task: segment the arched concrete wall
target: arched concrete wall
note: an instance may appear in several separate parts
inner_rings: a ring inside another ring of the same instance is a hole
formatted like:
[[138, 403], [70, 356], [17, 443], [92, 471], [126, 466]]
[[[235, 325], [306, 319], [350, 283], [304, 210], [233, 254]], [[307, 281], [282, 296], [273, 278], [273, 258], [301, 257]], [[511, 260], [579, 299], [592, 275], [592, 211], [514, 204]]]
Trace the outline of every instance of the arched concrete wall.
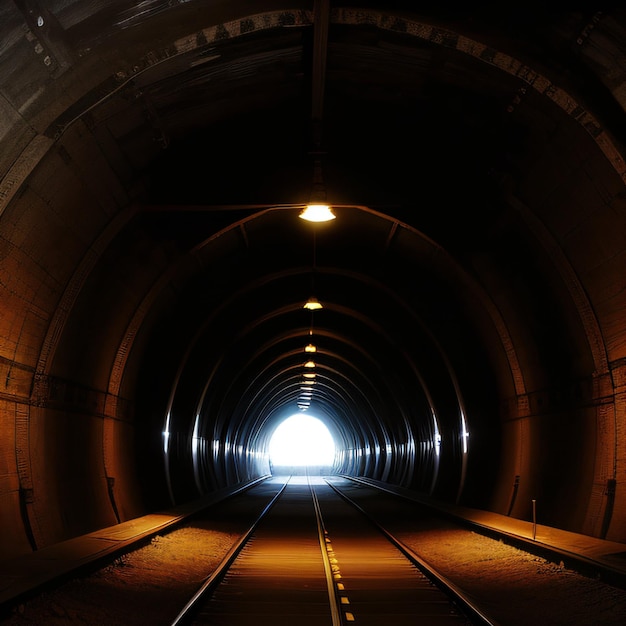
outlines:
[[[625, 452], [626, 276], [626, 173], [618, 131], [624, 120], [623, 12], [586, 16], [568, 12], [552, 29], [554, 51], [533, 45], [532, 32], [508, 40], [488, 21], [444, 23], [448, 15], [409, 16], [398, 7], [332, 9], [326, 92], [331, 151], [326, 175], [342, 205], [335, 222], [316, 231], [317, 266], [311, 266], [311, 230], [297, 220], [297, 209], [263, 207], [306, 200], [309, 156], [302, 147], [309, 92], [306, 64], [313, 15], [308, 6], [269, 2], [254, 16], [236, 3], [188, 3], [147, 14], [111, 5], [84, 11], [80, 3], [54, 3], [36, 13], [6, 1], [0, 5], [0, 262], [0, 491], [1, 555], [19, 554], [264, 473], [267, 433], [297, 402], [303, 342], [311, 328], [319, 345], [315, 407], [341, 442], [338, 468], [524, 519], [536, 498], [543, 522], [592, 535], [626, 541]], [[300, 307], [310, 294], [312, 273], [325, 309], [311, 319]], [[249, 203], [240, 209], [207, 205]]]

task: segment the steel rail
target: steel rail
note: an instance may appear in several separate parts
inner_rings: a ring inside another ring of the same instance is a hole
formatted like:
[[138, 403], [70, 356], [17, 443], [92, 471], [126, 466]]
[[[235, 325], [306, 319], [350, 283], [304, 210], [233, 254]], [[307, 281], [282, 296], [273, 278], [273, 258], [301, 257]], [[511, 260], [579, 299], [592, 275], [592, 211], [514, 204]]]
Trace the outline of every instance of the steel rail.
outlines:
[[410, 548], [381, 525], [358, 504], [325, 478], [326, 483], [345, 501], [355, 508], [413, 563], [425, 575], [453, 601], [470, 621], [477, 626], [501, 626], [489, 617], [484, 612], [472, 602], [462, 590], [435, 569]]
[[175, 619], [171, 622], [171, 626], [181, 626], [188, 623], [192, 619], [199, 607], [201, 602], [203, 603], [207, 600], [224, 577], [234, 561], [251, 537], [260, 522], [266, 515], [274, 505], [286, 488], [289, 481], [286, 481], [279, 491], [266, 506], [245, 534], [234, 544], [221, 562], [211, 575], [207, 577], [199, 589], [187, 603]]

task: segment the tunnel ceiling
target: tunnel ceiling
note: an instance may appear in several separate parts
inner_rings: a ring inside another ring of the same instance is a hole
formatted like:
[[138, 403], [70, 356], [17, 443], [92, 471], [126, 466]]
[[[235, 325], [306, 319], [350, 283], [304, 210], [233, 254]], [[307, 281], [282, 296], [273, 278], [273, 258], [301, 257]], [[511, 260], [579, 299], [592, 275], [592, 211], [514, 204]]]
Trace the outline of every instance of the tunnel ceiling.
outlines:
[[[484, 7], [465, 3], [361, 2], [0, 2], [0, 105], [3, 148], [0, 159], [4, 180], [0, 201], [7, 293], [3, 362], [13, 370], [5, 389], [47, 410], [102, 413], [134, 428], [144, 460], [162, 446], [163, 430], [225, 445], [265, 446], [268, 430], [302, 403], [307, 343], [315, 344], [315, 376], [309, 411], [322, 417], [345, 447], [400, 450], [445, 436], [470, 440], [476, 455], [467, 459], [461, 443], [449, 453], [461, 475], [443, 477], [442, 493], [479, 492], [487, 481], [495, 490], [484, 498], [507, 499], [494, 483], [508, 422], [549, 410], [560, 414], [578, 401], [603, 395], [594, 385], [624, 354], [623, 334], [615, 317], [623, 298], [601, 277], [620, 274], [625, 240], [611, 220], [624, 223], [623, 98], [608, 52], [623, 32], [623, 10], [576, 2], [566, 11], [515, 4]], [[331, 223], [309, 224], [297, 216], [314, 191], [315, 164], [320, 164], [325, 196], [337, 215]], [[114, 426], [104, 446], [131, 448]], [[325, 307], [311, 314], [302, 305], [314, 295]], [[433, 476], [429, 472], [412, 486], [429, 490]], [[125, 464], [109, 451], [109, 465]], [[405, 467], [395, 479], [411, 482]], [[581, 463], [594, 466], [594, 451]]]

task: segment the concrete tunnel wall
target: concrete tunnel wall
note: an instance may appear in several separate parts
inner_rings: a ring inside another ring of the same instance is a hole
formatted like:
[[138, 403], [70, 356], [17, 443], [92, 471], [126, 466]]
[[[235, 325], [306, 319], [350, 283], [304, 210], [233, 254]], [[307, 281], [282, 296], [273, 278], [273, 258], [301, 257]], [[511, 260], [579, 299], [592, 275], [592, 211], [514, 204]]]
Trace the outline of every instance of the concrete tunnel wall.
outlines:
[[[434, 17], [365, 10], [334, 10], [326, 93], [329, 125], [338, 157], [329, 156], [327, 177], [342, 205], [368, 195], [385, 207], [344, 207], [333, 223], [316, 227], [317, 264], [312, 266], [312, 230], [292, 210], [263, 207], [306, 200], [309, 156], [293, 157], [294, 144], [302, 151], [301, 120], [293, 110], [307, 92], [300, 53], [313, 19], [309, 6], [271, 6], [251, 17], [232, 3], [209, 10], [195, 3], [144, 16], [133, 9], [58, 2], [32, 12], [13, 2], [0, 3], [0, 232], [0, 527], [0, 555], [17, 555], [265, 474], [271, 428], [297, 409], [306, 338], [312, 327], [318, 351], [313, 411], [326, 422], [338, 441], [337, 471], [376, 478], [440, 498], [528, 519], [534, 498], [543, 524], [626, 542], [625, 446], [626, 398], [626, 171], [620, 139], [611, 134], [624, 123], [624, 15], [616, 12], [587, 21], [569, 13], [566, 32], [588, 74], [579, 82], [528, 47], [520, 64], [508, 43], [486, 31], [469, 35], [461, 21], [434, 29]], [[447, 107], [431, 107], [427, 127], [410, 125], [424, 94], [412, 50], [436, 66], [445, 58], [439, 91], [451, 94]], [[476, 166], [502, 140], [504, 160], [487, 173]], [[311, 316], [301, 308], [314, 287], [325, 308]], [[203, 206], [243, 199], [258, 208], [210, 210]], [[345, 68], [365, 50], [375, 62], [367, 71]], [[249, 73], [236, 70], [245, 61], [257, 70], [251, 89]], [[192, 73], [211, 66], [208, 84]], [[403, 96], [387, 102], [394, 80]], [[415, 150], [391, 143], [402, 135]]]

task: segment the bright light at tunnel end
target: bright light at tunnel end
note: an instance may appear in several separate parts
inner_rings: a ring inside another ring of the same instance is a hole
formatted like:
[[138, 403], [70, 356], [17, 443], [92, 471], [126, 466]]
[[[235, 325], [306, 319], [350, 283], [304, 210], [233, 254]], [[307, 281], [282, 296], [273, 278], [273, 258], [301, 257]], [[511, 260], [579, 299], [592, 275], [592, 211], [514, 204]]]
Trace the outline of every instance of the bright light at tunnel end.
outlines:
[[301, 414], [294, 414], [279, 424], [271, 438], [269, 445], [269, 455], [271, 464], [275, 467], [286, 466], [308, 467], [333, 466], [336, 452], [335, 443], [329, 431], [322, 421], [314, 417]]

